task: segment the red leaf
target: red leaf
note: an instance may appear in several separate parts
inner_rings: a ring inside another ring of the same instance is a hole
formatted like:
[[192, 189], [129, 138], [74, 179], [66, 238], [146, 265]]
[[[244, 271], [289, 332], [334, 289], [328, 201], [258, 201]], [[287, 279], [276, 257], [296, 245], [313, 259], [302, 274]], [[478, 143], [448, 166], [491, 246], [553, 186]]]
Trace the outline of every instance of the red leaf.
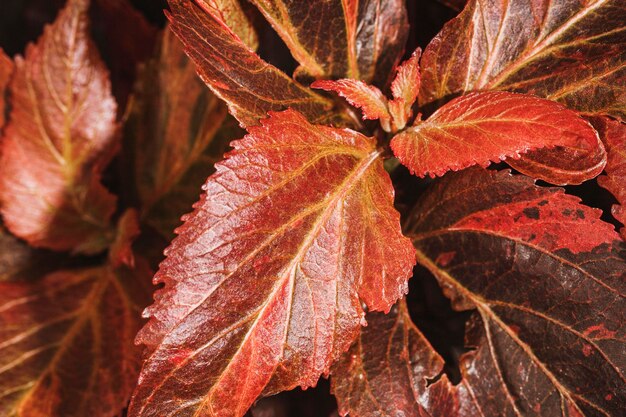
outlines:
[[124, 269], [114, 270], [108, 266], [85, 269], [66, 270], [53, 273], [40, 280], [24, 282], [0, 282], [0, 389], [3, 393], [0, 402], [0, 415], [27, 417], [35, 416], [62, 417], [107, 416], [119, 415], [126, 405], [135, 384], [140, 364], [140, 350], [133, 345], [134, 336], [141, 324], [140, 313], [147, 297], [146, 285], [151, 274], [145, 267], [132, 271]]
[[135, 261], [132, 246], [134, 240], [138, 237], [140, 233], [139, 218], [137, 210], [133, 209], [129, 209], [119, 218], [117, 229], [117, 233], [109, 251], [109, 260], [114, 267], [118, 267], [125, 265], [131, 267], [135, 267]]
[[387, 99], [377, 87], [369, 85], [361, 81], [349, 79], [341, 79], [336, 81], [328, 80], [319, 80], [312, 83], [310, 87], [330, 91], [334, 91], [344, 98], [353, 106], [362, 110], [364, 120], [373, 120], [380, 119], [382, 125], [387, 127], [389, 131], [390, 116], [387, 107]]
[[452, 416], [598, 416], [619, 415], [626, 405], [623, 347], [626, 340], [625, 262], [623, 256], [624, 247], [610, 225], [599, 221], [599, 211], [582, 205], [559, 189], [536, 187], [529, 178], [475, 168], [445, 176], [423, 196], [409, 219], [407, 227], [418, 250], [418, 258], [437, 278], [458, 309], [477, 309], [468, 326], [465, 344], [473, 349], [460, 358], [461, 382], [454, 386], [442, 372], [444, 362], [410, 320], [406, 307], [401, 303], [385, 316], [378, 313], [367, 314], [368, 323], [357, 342], [332, 369], [333, 387], [341, 411], [362, 417], [392, 415], [445, 417]]
[[196, 64], [199, 75], [215, 94], [227, 103], [230, 111], [243, 126], [257, 125], [260, 119], [266, 117], [268, 111], [282, 110], [288, 107], [298, 110], [312, 121], [326, 121], [340, 119], [342, 115], [336, 115], [332, 110], [334, 103], [296, 82], [276, 68], [263, 61], [232, 32], [223, 21], [217, 19], [215, 15], [206, 12], [193, 2], [182, 0], [169, 0], [171, 11], [168, 15], [172, 23], [171, 28], [182, 41], [185, 46], [185, 51]]
[[421, 122], [394, 137], [391, 142], [391, 148], [400, 161], [417, 175], [442, 175], [449, 170], [458, 170], [477, 164], [484, 166], [508, 157], [518, 158], [520, 154], [533, 149], [597, 140], [597, 134], [591, 126], [574, 112], [566, 109], [560, 104], [530, 96], [504, 92], [484, 92], [480, 93], [470, 93], [454, 100], [440, 108], [426, 122]]
[[155, 280], [166, 285], [155, 296], [156, 303], [145, 312], [152, 318], [137, 337], [150, 351], [129, 411], [133, 417], [181, 413], [242, 416], [259, 395], [267, 395], [298, 386], [311, 387], [357, 336], [363, 319], [362, 301], [374, 310], [387, 310], [405, 291], [414, 261], [413, 247], [400, 233], [399, 215], [393, 207], [393, 188], [375, 148], [375, 141], [351, 130], [311, 125], [292, 109], [263, 120], [261, 126], [250, 128], [250, 135], [233, 143], [234, 149], [205, 184], [206, 191], [168, 250]]
[[6, 91], [14, 68], [12, 60], [7, 56], [0, 47], [0, 130], [4, 126], [5, 120], [5, 116], [6, 106], [5, 101], [6, 95]]
[[[626, 223], [626, 125], [606, 117], [597, 117], [592, 121], [599, 133], [605, 145], [608, 155], [608, 161], [606, 167], [606, 175], [598, 178], [598, 184], [610, 191], [617, 199], [620, 205], [614, 205], [612, 209], [612, 215], [625, 226]], [[621, 235], [626, 239], [626, 228], [621, 228]]]
[[295, 59], [302, 65], [295, 72], [315, 78], [346, 78], [384, 85], [392, 69], [401, 57], [408, 34], [408, 23], [404, 1], [400, 0], [383, 1], [379, 0], [355, 0], [339, 1], [311, 0], [304, 2], [299, 2], [280, 0], [253, 0], [287, 45]]
[[33, 245], [59, 250], [92, 253], [100, 251], [108, 244], [109, 219], [115, 208], [115, 198], [99, 182], [99, 178], [115, 144], [115, 121], [116, 105], [111, 95], [107, 71], [87, 33], [86, 0], [70, 0], [53, 25], [47, 27], [36, 45], [27, 47], [26, 59], [16, 58], [16, 70], [11, 85], [12, 111], [2, 144], [2, 155], [0, 161], [0, 197], [4, 219], [8, 228], [15, 234]]
[[420, 94], [421, 105], [447, 99], [471, 90], [505, 90], [529, 93], [560, 102], [584, 114], [610, 114], [616, 117], [626, 118], [626, 108], [623, 104], [626, 93], [625, 36], [626, 9], [622, 0], [590, 1], [582, 2], [571, 0], [558, 1], [546, 0], [524, 1], [486, 0], [471, 0], [458, 17], [448, 22], [427, 47], [422, 58], [422, 86]]
[[417, 48], [409, 59], [404, 62], [398, 67], [396, 76], [392, 83], [391, 89], [394, 99], [391, 101], [390, 106], [397, 129], [403, 129], [406, 125], [407, 120], [412, 116], [412, 107], [418, 97], [421, 81], [419, 65], [419, 61], [421, 54], [421, 49]]
[[206, 12], [215, 16], [216, 20], [224, 22], [229, 29], [246, 45], [253, 50], [258, 49], [258, 38], [255, 30], [242, 7], [240, 0], [198, 0], [198, 5], [203, 8]]

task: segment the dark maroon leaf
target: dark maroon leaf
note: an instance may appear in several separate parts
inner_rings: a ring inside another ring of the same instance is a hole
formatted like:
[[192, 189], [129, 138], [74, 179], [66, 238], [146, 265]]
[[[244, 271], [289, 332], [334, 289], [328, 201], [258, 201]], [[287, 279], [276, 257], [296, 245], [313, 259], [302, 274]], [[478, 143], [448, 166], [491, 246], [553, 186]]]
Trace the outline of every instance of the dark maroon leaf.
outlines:
[[168, 250], [154, 281], [166, 284], [155, 294], [156, 303], [145, 312], [151, 319], [137, 337], [150, 351], [130, 408], [130, 416], [193, 415], [225, 415], [242, 416], [258, 397], [298, 387], [314, 386], [318, 379], [357, 336], [364, 316], [362, 302], [374, 310], [387, 310], [408, 290], [406, 281], [414, 264], [414, 251], [409, 241], [400, 234], [399, 215], [393, 207], [393, 189], [376, 148], [376, 141], [351, 130], [312, 125], [300, 114], [290, 109], [264, 120], [243, 139], [233, 142], [233, 150], [204, 185], [205, 192]]
[[626, 45], [626, 6], [622, 0], [595, 0], [584, 2], [573, 0], [554, 1], [548, 0], [521, 0], [515, 1], [493, 0], [471, 0], [458, 17], [450, 21], [425, 50], [422, 59], [422, 86], [420, 97], [422, 105], [449, 98], [470, 90], [504, 90], [529, 93], [560, 102], [587, 115], [610, 114], [616, 117], [625, 118], [626, 70], [624, 49]]

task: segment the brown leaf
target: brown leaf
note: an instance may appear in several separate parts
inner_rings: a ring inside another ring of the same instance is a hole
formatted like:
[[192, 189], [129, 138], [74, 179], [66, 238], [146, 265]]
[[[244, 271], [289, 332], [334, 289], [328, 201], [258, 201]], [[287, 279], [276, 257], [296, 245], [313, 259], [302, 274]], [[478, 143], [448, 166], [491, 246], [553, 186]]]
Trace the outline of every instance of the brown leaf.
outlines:
[[408, 34], [408, 23], [404, 1], [398, 0], [385, 1], [377, 0], [312, 0], [304, 2], [277, 0], [253, 0], [290, 49], [293, 56], [302, 65], [295, 73], [315, 78], [350, 78], [384, 86], [392, 70], [402, 55]]
[[497, 162], [507, 157], [516, 158], [528, 150], [559, 145], [570, 145], [585, 142], [598, 143], [597, 134], [590, 124], [572, 111], [555, 102], [521, 94], [502, 92], [474, 92], [457, 98], [443, 106], [424, 122], [417, 122], [414, 126], [395, 136], [391, 142], [391, 148], [398, 159], [414, 173], [420, 176], [427, 175], [442, 175], [449, 170], [459, 170], [475, 164], [485, 166], [492, 162]]
[[471, 0], [458, 17], [450, 21], [425, 50], [422, 60], [422, 86], [420, 97], [422, 105], [441, 100], [446, 100], [467, 91], [495, 89], [529, 93], [560, 102], [587, 115], [608, 114], [622, 118], [626, 118], [626, 69], [624, 49], [626, 45], [626, 9], [622, 0], [563, 1], [539, 0], [535, 1]]
[[[608, 160], [605, 171], [607, 175], [598, 178], [598, 184], [610, 191], [617, 199], [620, 205], [614, 205], [612, 209], [612, 213], [617, 220], [626, 226], [626, 125], [606, 117], [596, 117], [592, 121], [604, 143], [608, 154]], [[626, 239], [626, 228], [621, 228], [621, 235]]]
[[16, 71], [10, 86], [12, 102], [11, 118], [5, 129], [0, 162], [0, 189], [1, 211], [7, 226], [13, 233], [34, 245], [57, 250], [71, 250], [75, 252], [94, 253], [103, 249], [108, 243], [109, 219], [115, 208], [115, 198], [98, 181], [115, 145], [115, 119], [116, 105], [111, 95], [107, 71], [87, 33], [87, 0], [69, 0], [54, 23], [46, 28], [38, 43], [27, 48], [25, 59], [16, 58]]
[[216, 20], [224, 22], [238, 37], [243, 43], [253, 50], [258, 49], [258, 37], [252, 23], [242, 7], [240, 0], [198, 0], [198, 5], [207, 12], [214, 15]]
[[473, 321], [468, 343], [477, 346], [477, 350], [468, 354], [461, 364], [465, 384], [484, 415], [576, 415], [601, 416], [618, 415], [626, 406], [626, 364], [623, 353], [626, 340], [626, 279], [625, 247], [611, 225], [599, 221], [600, 211], [581, 205], [576, 197], [565, 195], [561, 189], [537, 187], [526, 177], [474, 169], [447, 176], [420, 200], [407, 225], [408, 234], [413, 236], [419, 262], [433, 273], [458, 309], [476, 308], [481, 319]]
[[373, 140], [351, 130], [312, 125], [299, 113], [292, 110], [273, 114], [241, 140], [233, 142], [234, 149], [203, 187], [206, 191], [166, 252], [155, 280], [166, 284], [155, 296], [156, 303], [145, 312], [151, 319], [137, 337], [152, 353], [146, 360], [129, 412], [132, 417], [172, 414], [205, 416], [216, 415], [242, 416], [257, 398], [300, 386], [314, 386], [321, 374], [328, 372], [331, 362], [349, 347], [359, 331], [364, 314], [360, 302], [375, 310], [387, 310], [405, 292], [414, 261], [413, 247], [400, 233], [399, 215], [393, 207], [393, 189]]
[[6, 91], [10, 81], [11, 76], [13, 72], [14, 66], [12, 61], [4, 52], [0, 47], [0, 128], [1, 130], [5, 123], [6, 101]]
[[[144, 70], [130, 106], [130, 114], [125, 128], [127, 137], [134, 142], [135, 154], [135, 172], [138, 190], [144, 212], [148, 212], [152, 206], [172, 190], [190, 168], [211, 144], [226, 115], [226, 106], [214, 95], [208, 89], [196, 74], [194, 65], [185, 55], [180, 42], [170, 29], [166, 29], [163, 33], [157, 58], [150, 62]], [[197, 191], [193, 201], [197, 200], [200, 191]]]
[[225, 23], [205, 11], [193, 2], [181, 0], [169, 0], [171, 11], [168, 15], [172, 23], [171, 28], [182, 41], [185, 46], [185, 51], [196, 64], [199, 75], [215, 94], [227, 103], [230, 111], [243, 126], [254, 126], [271, 111], [293, 108], [304, 114], [310, 121], [325, 122], [342, 117], [334, 115], [332, 102], [296, 82], [276, 68], [261, 59], [228, 28]]
[[1, 224], [0, 226], [0, 282], [5, 281], [14, 281], [28, 279], [35, 277], [40, 277], [53, 270], [59, 267], [65, 260], [56, 253], [35, 249], [11, 235]]
[[122, 215], [118, 221], [117, 229], [115, 238], [109, 250], [109, 261], [114, 267], [118, 267], [125, 265], [132, 268], [135, 264], [134, 254], [131, 246], [140, 233], [139, 218], [137, 210], [133, 209], [127, 209]]
[[147, 297], [146, 285], [151, 274], [144, 266], [132, 271], [124, 269], [113, 270], [109, 265], [90, 268], [58, 271], [34, 282], [0, 282], [0, 393], [0, 414], [9, 417], [74, 417], [118, 415], [126, 405], [135, 384], [140, 364], [140, 349], [133, 345], [133, 339], [141, 324], [140, 313]]

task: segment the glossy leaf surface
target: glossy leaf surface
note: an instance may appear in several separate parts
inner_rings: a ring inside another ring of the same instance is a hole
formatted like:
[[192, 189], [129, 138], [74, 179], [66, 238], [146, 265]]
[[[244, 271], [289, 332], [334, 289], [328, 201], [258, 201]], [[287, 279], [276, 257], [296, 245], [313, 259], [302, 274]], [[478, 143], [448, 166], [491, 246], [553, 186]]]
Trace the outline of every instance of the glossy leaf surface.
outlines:
[[100, 174], [108, 160], [115, 142], [115, 123], [116, 105], [111, 95], [107, 71], [87, 33], [88, 25], [86, 13], [88, 4], [87, 0], [70, 0], [61, 12], [53, 25], [47, 27], [37, 44], [28, 46], [25, 58], [16, 57], [16, 71], [11, 83], [11, 119], [5, 128], [0, 163], [0, 189], [1, 211], [7, 226], [13, 233], [34, 245], [54, 249], [90, 253], [101, 251], [107, 244], [108, 220], [115, 207], [115, 199], [99, 182]]
[[619, 414], [626, 404], [626, 364], [623, 353], [626, 341], [625, 316], [626, 265], [624, 256], [626, 249], [612, 226], [601, 221], [599, 211], [581, 205], [576, 197], [565, 195], [562, 190], [536, 187], [527, 177], [487, 171], [478, 168], [448, 175], [421, 199], [407, 225], [408, 234], [413, 236], [418, 261], [435, 275], [457, 309], [477, 308], [481, 320], [473, 320], [471, 338], [478, 347], [462, 364], [463, 375], [484, 415], [514, 415], [518, 414], [607, 416]]
[[470, 90], [504, 90], [529, 93], [560, 102], [587, 115], [608, 114], [622, 118], [626, 117], [624, 103], [626, 91], [626, 67], [624, 51], [626, 47], [626, 7], [622, 0], [596, 0], [585, 2], [574, 0], [555, 1], [545, 0], [532, 1], [472, 0], [458, 17], [450, 21], [425, 50], [422, 60], [422, 86], [420, 97], [422, 106], [441, 99], [446, 100]]
[[[598, 184], [610, 191], [617, 199], [620, 205], [614, 205], [612, 209], [612, 215], [625, 226], [626, 223], [626, 125], [606, 117], [594, 118], [593, 122], [601, 137], [606, 147], [608, 155], [608, 162], [606, 166], [606, 175], [598, 178]], [[621, 228], [621, 235], [626, 239], [626, 228]]]
[[0, 47], [0, 130], [4, 125], [5, 121], [6, 101], [6, 92], [13, 70], [13, 65], [12, 61], [4, 52]]
[[126, 126], [127, 134], [135, 144], [137, 186], [143, 209], [147, 211], [176, 186], [187, 171], [200, 157], [213, 140], [226, 115], [226, 107], [216, 96], [212, 94], [196, 74], [194, 65], [185, 55], [180, 42], [170, 30], [166, 29], [163, 34], [157, 58], [149, 63], [143, 73], [131, 106], [131, 115]]
[[407, 282], [414, 264], [414, 250], [409, 241], [400, 234], [399, 215], [393, 207], [393, 188], [375, 148], [375, 141], [351, 130], [311, 125], [296, 111], [275, 113], [241, 140], [233, 142], [234, 149], [206, 182], [204, 194], [178, 232], [154, 280], [166, 286], [155, 294], [156, 303], [145, 312], [151, 319], [137, 337], [150, 351], [129, 411], [132, 417], [174, 414], [181, 416], [242, 416], [259, 395], [267, 395], [298, 386], [311, 387], [355, 338], [363, 321], [362, 301], [373, 310], [386, 310], [407, 291]]
[[295, 73], [316, 78], [348, 78], [381, 85], [386, 82], [391, 71], [402, 55], [408, 34], [408, 25], [404, 1], [398, 0], [332, 0], [328, 1], [314, 0], [304, 2], [284, 0], [253, 0], [291, 50], [292, 55], [302, 65]]
[[73, 417], [118, 415], [126, 405], [135, 384], [140, 365], [140, 349], [133, 345], [134, 337], [141, 324], [140, 312], [146, 302], [146, 285], [151, 273], [144, 268], [133, 271], [102, 266], [84, 269], [64, 270], [53, 273], [40, 280], [29, 282], [0, 282], [0, 393], [0, 414], [9, 417]]
[[507, 157], [517, 158], [520, 154], [533, 149], [586, 142], [598, 143], [597, 134], [590, 124], [576, 114], [557, 103], [531, 96], [505, 92], [471, 93], [453, 100], [442, 107], [424, 122], [417, 122], [414, 126], [395, 136], [391, 142], [391, 148], [402, 164], [418, 175], [442, 175], [449, 170], [459, 170], [475, 164], [485, 166], [492, 162], [497, 162]]
[[338, 117], [332, 112], [333, 103], [293, 80], [281, 71], [265, 62], [247, 46], [215, 15], [206, 12], [194, 2], [179, 0], [170, 0], [171, 14], [172, 29], [182, 41], [185, 46], [185, 51], [195, 63], [200, 76], [216, 95], [227, 103], [230, 111], [244, 127], [258, 124], [259, 119], [266, 117], [268, 111], [284, 110], [289, 107], [301, 112], [311, 121], [328, 121]]

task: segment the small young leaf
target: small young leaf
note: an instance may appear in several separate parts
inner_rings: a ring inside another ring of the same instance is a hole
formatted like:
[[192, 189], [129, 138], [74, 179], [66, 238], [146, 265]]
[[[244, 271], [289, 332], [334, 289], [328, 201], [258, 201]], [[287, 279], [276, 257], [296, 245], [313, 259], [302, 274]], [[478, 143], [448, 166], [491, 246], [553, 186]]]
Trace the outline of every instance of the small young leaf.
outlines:
[[[596, 117], [592, 121], [604, 143], [608, 154], [608, 161], [605, 170], [607, 175], [598, 178], [598, 183], [612, 193], [617, 199], [620, 205], [613, 205], [612, 212], [614, 217], [624, 225], [626, 225], [626, 125], [606, 117]], [[621, 228], [621, 235], [626, 239], [626, 228]]]
[[0, 47], [0, 133], [5, 122], [6, 100], [6, 92], [11, 76], [13, 72], [13, 63], [11, 59], [7, 56]]
[[277, 0], [253, 0], [290, 49], [293, 56], [302, 66], [295, 72], [315, 78], [329, 78], [333, 79], [346, 78], [363, 81], [383, 86], [392, 70], [402, 55], [408, 33], [408, 23], [404, 1], [398, 0], [329, 0], [311, 0], [304, 2]]
[[382, 125], [388, 127], [390, 122], [390, 115], [387, 106], [387, 99], [377, 87], [369, 85], [361, 81], [349, 79], [341, 79], [336, 81], [328, 80], [319, 80], [312, 83], [310, 87], [330, 91], [334, 91], [344, 98], [353, 106], [362, 110], [364, 120], [373, 120], [380, 119]]
[[573, 112], [554, 102], [527, 95], [503, 92], [480, 92], [467, 94], [448, 103], [435, 112], [427, 121], [421, 122], [395, 136], [391, 142], [391, 148], [398, 159], [414, 173], [420, 176], [427, 175], [442, 175], [449, 170], [459, 170], [478, 163], [483, 166], [502, 160], [507, 157], [519, 157], [521, 153], [538, 148], [574, 144], [581, 142], [597, 142], [597, 134], [590, 124]]
[[312, 125], [300, 114], [290, 109], [264, 120], [243, 139], [232, 143], [234, 147], [204, 186], [206, 191], [168, 250], [154, 281], [166, 284], [155, 294], [156, 303], [145, 311], [150, 320], [137, 337], [150, 351], [129, 411], [133, 417], [169, 414], [223, 415], [242, 416], [257, 398], [300, 386], [314, 386], [321, 374], [327, 373], [332, 362], [350, 346], [360, 329], [364, 314], [361, 302], [375, 310], [388, 310], [407, 290], [407, 280], [414, 264], [414, 249], [399, 229], [399, 215], [393, 207], [393, 189], [373, 140], [351, 130]]
[[198, 5], [207, 12], [214, 15], [216, 19], [225, 23], [227, 27], [233, 31], [243, 43], [253, 50], [258, 49], [258, 37], [252, 23], [248, 18], [242, 7], [240, 0], [198, 0]]
[[99, 182], [100, 174], [109, 159], [115, 143], [115, 126], [116, 104], [111, 95], [108, 74], [87, 32], [87, 0], [69, 0], [53, 24], [47, 27], [37, 44], [28, 46], [25, 59], [16, 58], [16, 69], [10, 86], [12, 112], [1, 143], [0, 172], [0, 189], [1, 211], [7, 226], [13, 233], [34, 245], [57, 250], [71, 250], [77, 252], [94, 253], [104, 249], [108, 243], [109, 219], [115, 208], [115, 198]]
[[391, 85], [391, 89], [394, 99], [390, 102], [390, 107], [395, 123], [396, 129], [404, 129], [408, 120], [412, 115], [412, 108], [418, 96], [420, 88], [421, 80], [419, 65], [419, 61], [421, 54], [421, 49], [417, 48], [409, 59], [404, 62], [398, 67], [396, 76]]
[[626, 119], [624, 100], [626, 93], [626, 70], [624, 50], [626, 46], [626, 10], [622, 0], [563, 1], [541, 0], [533, 1], [471, 0], [460, 15], [446, 24], [443, 29], [428, 45], [422, 57], [422, 86], [419, 99], [422, 105], [441, 100], [447, 100], [470, 90], [504, 90], [528, 93], [560, 102], [571, 108], [587, 115], [608, 114]]
[[58, 271], [40, 280], [25, 282], [0, 282], [0, 414], [9, 417], [74, 417], [119, 415], [126, 405], [135, 384], [140, 365], [140, 349], [133, 345], [134, 336], [141, 324], [140, 312], [148, 297], [147, 286], [151, 272], [143, 266], [135, 270], [114, 269], [109, 266]]
[[109, 261], [115, 268], [125, 265], [132, 268], [135, 264], [134, 255], [132, 248], [133, 241], [140, 235], [139, 217], [136, 209], [128, 209], [122, 215], [118, 221], [116, 236], [109, 250]]
[[182, 0], [168, 0], [172, 11], [168, 15], [172, 23], [171, 28], [182, 41], [185, 46], [185, 51], [195, 63], [200, 76], [216, 95], [226, 102], [232, 115], [236, 117], [243, 126], [253, 126], [266, 116], [268, 111], [283, 110], [288, 107], [300, 111], [311, 121], [325, 122], [340, 119], [332, 110], [333, 102], [294, 81], [278, 69], [265, 62], [238, 38], [226, 25], [213, 14], [209, 14], [194, 2]]

